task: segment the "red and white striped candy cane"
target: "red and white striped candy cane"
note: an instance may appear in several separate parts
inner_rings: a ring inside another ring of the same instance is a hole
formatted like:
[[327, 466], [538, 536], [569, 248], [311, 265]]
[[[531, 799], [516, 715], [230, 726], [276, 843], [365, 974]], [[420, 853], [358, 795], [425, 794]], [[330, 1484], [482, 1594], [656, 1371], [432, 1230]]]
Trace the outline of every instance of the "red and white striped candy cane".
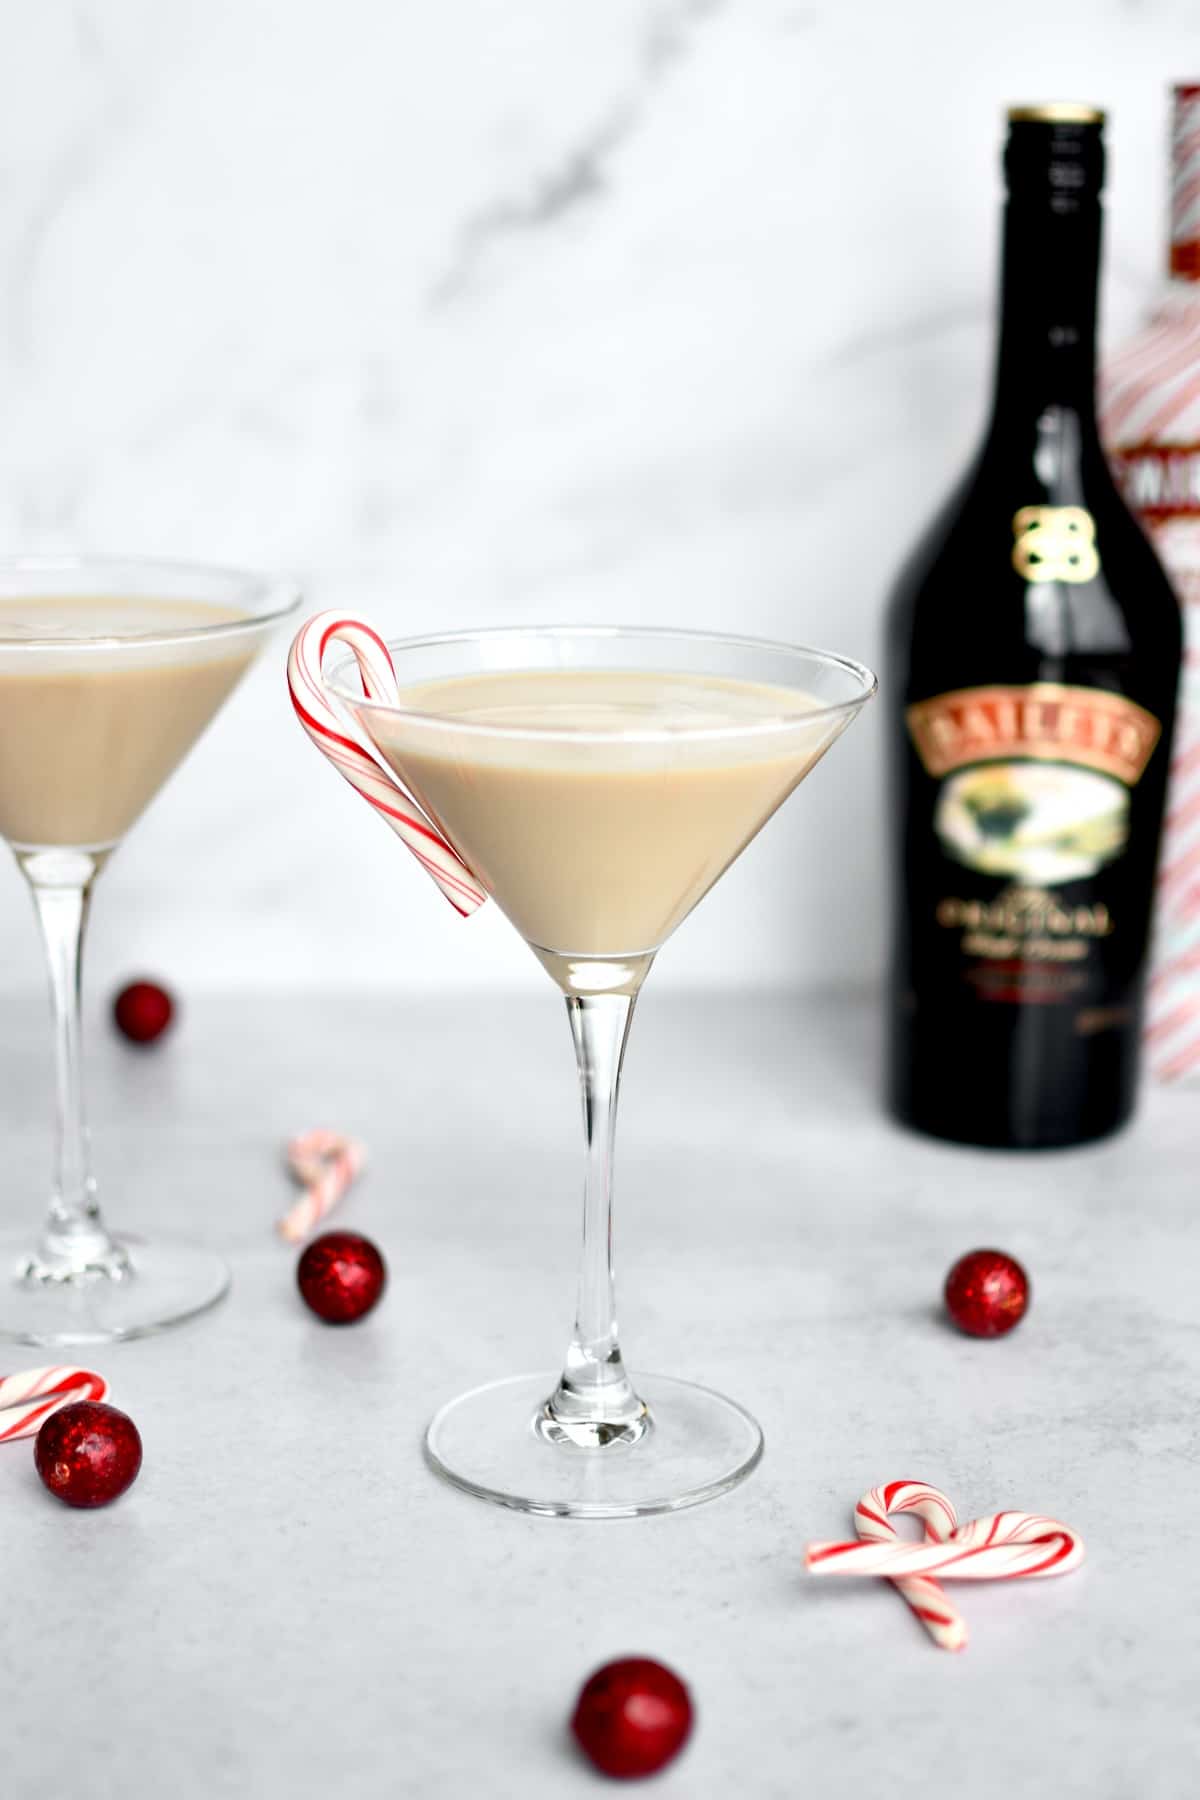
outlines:
[[288, 656], [288, 681], [291, 700], [299, 721], [314, 744], [403, 841], [459, 913], [466, 917], [487, 899], [485, 893], [441, 833], [426, 819], [406, 792], [365, 747], [346, 734], [345, 724], [328, 701], [322, 678], [323, 657], [329, 644], [335, 640], [345, 643], [355, 655], [366, 698], [398, 704], [399, 692], [391, 657], [381, 636], [367, 624], [328, 610], [311, 618], [297, 633]]
[[948, 1579], [990, 1580], [1048, 1576], [1067, 1573], [1084, 1559], [1083, 1543], [1069, 1527], [1043, 1516], [1011, 1511], [990, 1515], [958, 1527], [945, 1541], [932, 1544], [816, 1543], [806, 1547], [806, 1566], [816, 1575], [881, 1576], [891, 1580], [925, 1573]]
[[[935, 1642], [946, 1648], [963, 1648], [966, 1642], [965, 1626], [957, 1637], [950, 1619], [937, 1621], [945, 1630], [934, 1630], [934, 1620], [925, 1620], [917, 1589], [911, 1595], [904, 1590], [915, 1581], [930, 1582], [941, 1603], [945, 1601], [936, 1580], [978, 1580], [1035, 1578], [1068, 1573], [1084, 1561], [1084, 1543], [1070, 1527], [1046, 1517], [1011, 1510], [954, 1526], [942, 1536], [942, 1522], [954, 1520], [954, 1509], [945, 1495], [923, 1483], [895, 1482], [869, 1492], [855, 1511], [861, 1539], [853, 1542], [808, 1544], [804, 1566], [814, 1575], [872, 1576], [894, 1582], [929, 1628]], [[930, 1540], [923, 1544], [902, 1541], [886, 1523], [889, 1511], [912, 1510], [924, 1519]], [[904, 1505], [906, 1489], [912, 1498]]]
[[94, 1372], [72, 1366], [56, 1365], [24, 1371], [0, 1379], [0, 1442], [35, 1436], [46, 1417], [68, 1403], [84, 1400], [98, 1401], [104, 1399], [108, 1391], [107, 1380]]
[[[855, 1524], [860, 1540], [876, 1543], [903, 1543], [888, 1515], [910, 1511], [923, 1521], [926, 1543], [942, 1543], [952, 1535], [958, 1523], [954, 1506], [945, 1495], [923, 1483], [904, 1480], [874, 1488], [860, 1499], [855, 1510]], [[958, 1651], [967, 1646], [967, 1625], [938, 1582], [928, 1575], [915, 1575], [892, 1583], [941, 1648]]]
[[360, 1141], [328, 1130], [315, 1129], [299, 1135], [290, 1141], [287, 1148], [287, 1162], [292, 1173], [307, 1190], [278, 1224], [280, 1236], [290, 1243], [300, 1243], [341, 1200], [366, 1164], [366, 1148]]

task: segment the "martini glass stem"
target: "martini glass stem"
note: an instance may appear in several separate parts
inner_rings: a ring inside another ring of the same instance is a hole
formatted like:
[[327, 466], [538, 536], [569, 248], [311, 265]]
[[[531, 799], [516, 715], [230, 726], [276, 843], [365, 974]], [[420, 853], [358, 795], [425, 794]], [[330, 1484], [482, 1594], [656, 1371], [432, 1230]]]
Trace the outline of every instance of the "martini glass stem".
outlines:
[[90, 1165], [90, 1150], [84, 1103], [80, 1003], [82, 946], [98, 858], [85, 852], [52, 850], [21, 855], [19, 860], [31, 890], [46, 950], [53, 1013], [56, 1087], [56, 1128], [51, 1201], [42, 1243], [26, 1269], [27, 1279], [68, 1280], [93, 1272], [119, 1276], [127, 1265], [122, 1251], [112, 1242], [102, 1222]]
[[626, 1375], [619, 1346], [612, 1262], [612, 1168], [621, 1067], [634, 1005], [631, 995], [601, 994], [566, 998], [579, 1072], [586, 1148], [583, 1230], [575, 1325], [559, 1386], [543, 1408], [536, 1425], [545, 1438], [597, 1449], [615, 1441], [633, 1442], [649, 1428], [649, 1414]]

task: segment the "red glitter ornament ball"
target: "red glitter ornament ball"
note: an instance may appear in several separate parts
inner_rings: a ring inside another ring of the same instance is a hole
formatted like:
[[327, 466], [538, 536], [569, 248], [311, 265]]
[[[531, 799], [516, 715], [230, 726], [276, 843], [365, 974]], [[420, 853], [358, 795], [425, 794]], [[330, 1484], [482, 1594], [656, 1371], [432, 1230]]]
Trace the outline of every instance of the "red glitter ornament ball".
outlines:
[[377, 1247], [362, 1235], [344, 1231], [332, 1231], [319, 1236], [308, 1245], [300, 1257], [297, 1269], [298, 1288], [305, 1302], [318, 1317], [331, 1324], [348, 1324], [370, 1312], [380, 1298], [386, 1283], [386, 1264]]
[[676, 1756], [688, 1738], [694, 1720], [689, 1691], [672, 1671], [650, 1658], [618, 1659], [598, 1669], [582, 1687], [570, 1727], [584, 1753], [601, 1772], [620, 1779], [640, 1778], [658, 1771]]
[[1006, 1334], [1018, 1324], [1026, 1312], [1029, 1300], [1029, 1281], [1023, 1268], [1013, 1257], [994, 1249], [979, 1249], [965, 1255], [951, 1269], [946, 1279], [944, 1293], [946, 1307], [952, 1320], [963, 1332], [976, 1337], [994, 1337]]
[[39, 1476], [51, 1493], [73, 1508], [93, 1508], [107, 1505], [125, 1492], [137, 1477], [142, 1463], [142, 1442], [134, 1422], [123, 1412], [107, 1403], [83, 1401], [66, 1405], [49, 1416], [39, 1430], [35, 1443], [35, 1462]]
[[142, 1045], [155, 1041], [168, 1029], [174, 1013], [174, 1004], [169, 993], [156, 983], [141, 980], [128, 984], [116, 997], [113, 1004], [113, 1015], [117, 1028], [131, 1042]]

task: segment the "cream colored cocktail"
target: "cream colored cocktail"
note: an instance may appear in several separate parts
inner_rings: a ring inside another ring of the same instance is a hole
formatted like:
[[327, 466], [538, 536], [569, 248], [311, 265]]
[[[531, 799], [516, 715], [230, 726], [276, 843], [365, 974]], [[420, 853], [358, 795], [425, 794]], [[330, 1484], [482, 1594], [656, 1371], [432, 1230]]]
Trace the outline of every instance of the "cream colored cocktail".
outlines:
[[111, 847], [123, 836], [191, 746], [248, 666], [258, 644], [205, 636], [205, 628], [234, 623], [245, 616], [228, 608], [174, 599], [37, 596], [0, 599], [0, 834], [18, 849], [55, 846], [94, 849]]
[[401, 712], [365, 708], [360, 717], [381, 753], [534, 949], [578, 957], [632, 957], [658, 948], [798, 783], [830, 740], [829, 721], [816, 702], [797, 690], [698, 674], [584, 670], [478, 674], [401, 689]]

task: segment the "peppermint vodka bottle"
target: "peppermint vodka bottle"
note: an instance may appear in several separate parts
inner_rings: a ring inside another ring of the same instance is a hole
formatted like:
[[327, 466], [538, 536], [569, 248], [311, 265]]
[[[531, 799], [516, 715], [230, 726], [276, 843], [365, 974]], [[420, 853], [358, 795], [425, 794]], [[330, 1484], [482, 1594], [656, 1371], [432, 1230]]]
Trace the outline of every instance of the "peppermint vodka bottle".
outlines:
[[1146, 1040], [1148, 1066], [1161, 1078], [1200, 1077], [1200, 82], [1175, 87], [1172, 134], [1169, 283], [1146, 327], [1109, 362], [1101, 386], [1101, 431], [1122, 494], [1146, 528], [1176, 588], [1184, 613], [1185, 651], [1158, 897], [1153, 969], [1148, 992]]

